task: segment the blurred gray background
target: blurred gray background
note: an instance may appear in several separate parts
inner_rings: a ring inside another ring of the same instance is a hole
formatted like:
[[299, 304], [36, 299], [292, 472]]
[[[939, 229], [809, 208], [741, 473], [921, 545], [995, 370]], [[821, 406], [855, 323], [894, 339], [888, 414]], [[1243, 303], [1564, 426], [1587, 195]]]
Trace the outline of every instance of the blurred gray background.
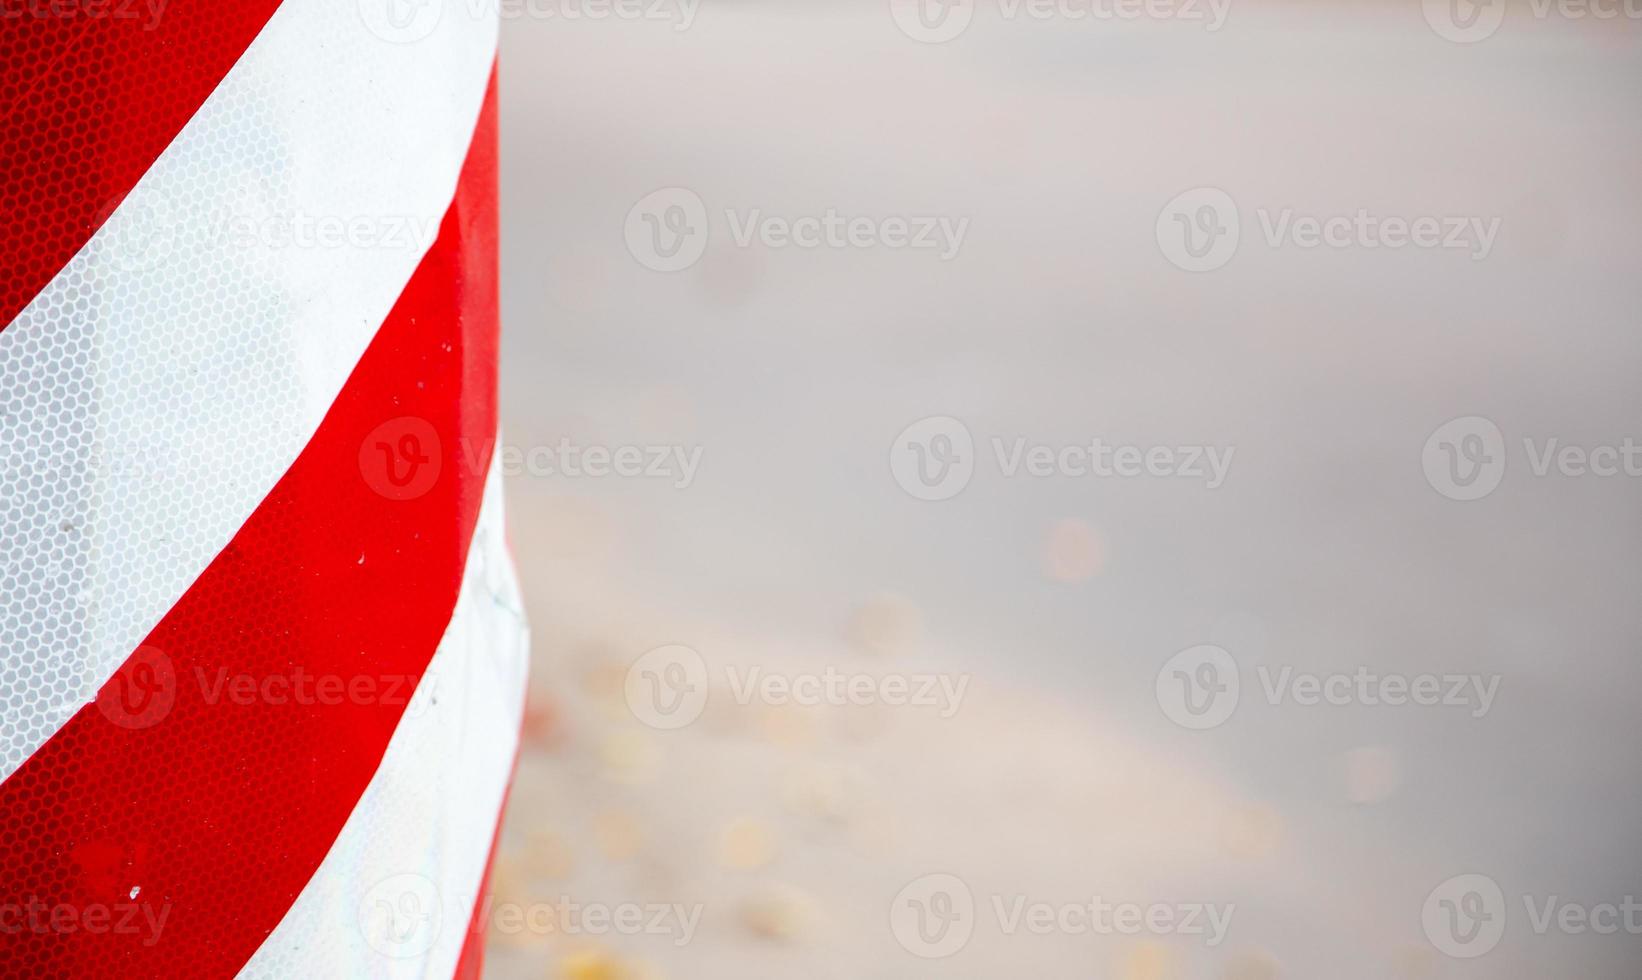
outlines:
[[[1642, 441], [1637, 233], [1642, 217], [1642, 22], [1551, 7], [1232, 1], [1215, 29], [1207, 1], [1129, 18], [1081, 16], [1109, 2], [908, 9], [876, 2], [546, 1], [503, 8], [504, 437], [526, 463], [510, 478], [511, 533], [536, 632], [530, 724], [496, 872], [497, 902], [558, 910], [531, 929], [491, 928], [489, 976], [570, 978], [1455, 978], [1642, 977], [1642, 935], [1539, 922], [1529, 908], [1595, 908], [1642, 894], [1638, 560], [1642, 473], [1534, 472], [1535, 452]], [[1223, 484], [1180, 476], [1005, 475], [993, 443], [1057, 446], [1233, 447]], [[738, 696], [727, 680], [750, 668], [789, 679], [824, 673], [965, 683], [957, 710], [882, 703], [798, 705]], [[1292, 675], [1455, 676], [1498, 685], [1491, 705], [1271, 702], [1262, 681]], [[1236, 909], [1222, 943], [1176, 930], [1010, 929], [999, 909], [1091, 901]], [[1375, 246], [1356, 224], [1337, 248], [1267, 234], [1288, 216], [1459, 219], [1497, 228], [1488, 250]], [[737, 241], [744, 222], [829, 212], [893, 239], [894, 219], [968, 222], [958, 249]], [[666, 644], [698, 653], [712, 691], [699, 719], [671, 728], [635, 708], [636, 661]], [[1230, 718], [1199, 731], [1168, 708], [1176, 654], [1207, 643], [1234, 659], [1242, 689]], [[693, 474], [576, 476], [541, 462], [565, 446], [700, 451]], [[699, 910], [695, 931], [598, 929], [565, 903]], [[1169, 229], [1224, 232], [1239, 227], [1237, 252], [1219, 268], [1192, 273]], [[974, 474], [950, 500], [922, 501], [905, 474], [965, 456]], [[1489, 467], [1498, 487], [1472, 501], [1432, 461]], [[906, 932], [918, 909], [969, 936], [953, 951]], [[1236, 210], [1213, 212], [1172, 202], [1195, 187], [1222, 190]], [[929, 895], [937, 872], [963, 882], [973, 913]], [[1500, 899], [1452, 881], [1485, 875]]]

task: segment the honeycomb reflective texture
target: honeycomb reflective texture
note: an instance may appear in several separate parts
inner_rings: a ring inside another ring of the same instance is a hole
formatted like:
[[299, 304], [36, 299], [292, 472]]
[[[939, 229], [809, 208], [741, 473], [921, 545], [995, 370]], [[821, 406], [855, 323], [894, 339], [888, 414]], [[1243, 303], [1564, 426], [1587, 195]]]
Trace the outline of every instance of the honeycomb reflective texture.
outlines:
[[[494, 95], [492, 87], [454, 200], [431, 248], [308, 446], [239, 533], [98, 695], [0, 787], [0, 879], [10, 901], [75, 909], [136, 909], [126, 931], [23, 931], [0, 944], [0, 977], [222, 977], [242, 967], [276, 926], [329, 852], [377, 768], [407, 705], [387, 691], [412, 692], [450, 625], [485, 485], [483, 465], [494, 453], [496, 345]], [[439, 441], [419, 447], [441, 473], [424, 494], [403, 501], [384, 498], [360, 467], [361, 445], [385, 424], [408, 417], [426, 421]], [[312, 678], [370, 679], [377, 694], [307, 701], [232, 698], [234, 678], [294, 677], [299, 668]]]
[[[218, 4], [170, 0], [154, 22], [132, 26], [113, 4], [35, 3], [0, 21], [0, 263], [0, 722], [0, 901], [26, 915], [0, 923], [0, 978], [232, 976], [276, 927], [327, 854], [377, 767], [409, 696], [450, 622], [477, 513], [495, 427], [494, 112], [480, 110], [494, 49], [494, 23], [451, 16], [416, 46], [370, 37], [356, 4], [319, 0]], [[225, 243], [224, 223], [244, 217], [273, 222], [290, 216], [430, 223], [438, 241], [348, 243], [333, 249]], [[440, 479], [414, 499], [388, 500], [360, 470], [367, 434], [408, 416], [431, 427]], [[347, 684], [343, 701], [237, 700], [226, 684], [308, 675]]]
[[236, 0], [232, 3], [211, 3], [206, 0], [171, 0], [157, 16], [143, 4], [58, 2], [7, 3], [0, 27], [0, 218], [0, 249], [5, 271], [0, 280], [0, 330], [65, 265], [204, 101], [277, 7], [279, 0]]
[[[305, 445], [436, 233], [462, 165], [494, 51], [494, 25], [452, 16], [418, 45], [395, 45], [373, 34], [350, 2], [287, 0], [103, 225], [0, 335], [0, 769], [3, 780], [93, 696], [236, 532]], [[246, 227], [277, 233], [298, 219], [367, 220], [367, 229], [423, 229], [427, 234], [345, 241], [336, 247], [280, 247], [275, 239], [244, 235]], [[187, 6], [167, 7], [165, 25], [182, 24]], [[0, 258], [9, 270], [34, 253], [13, 251]], [[0, 32], [35, 30], [30, 22], [0, 21]], [[81, 35], [87, 44], [105, 29], [98, 20]], [[17, 65], [3, 64], [0, 75], [18, 85]]]
[[[267, 980], [365, 973], [381, 976], [450, 977], [455, 971], [481, 887], [513, 761], [521, 717], [528, 644], [520, 597], [505, 543], [500, 475], [493, 463], [456, 613], [414, 703], [395, 733], [379, 769], [329, 855], [289, 913], [240, 974], [242, 980]], [[437, 918], [395, 934], [372, 931], [383, 922], [373, 917], [376, 899], [394, 900], [393, 882], [405, 879], [430, 883], [438, 901]]]

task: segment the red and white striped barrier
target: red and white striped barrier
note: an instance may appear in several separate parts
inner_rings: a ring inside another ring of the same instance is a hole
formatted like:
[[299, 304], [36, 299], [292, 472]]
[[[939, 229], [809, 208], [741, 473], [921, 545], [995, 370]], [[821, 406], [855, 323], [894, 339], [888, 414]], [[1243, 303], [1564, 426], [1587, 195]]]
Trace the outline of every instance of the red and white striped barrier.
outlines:
[[0, 16], [0, 555], [0, 977], [474, 976], [479, 944], [471, 929], [517, 744], [528, 643], [503, 536], [500, 480], [494, 470], [496, 357], [495, 10], [479, 2], [288, 0], [130, 4], [54, 1]]

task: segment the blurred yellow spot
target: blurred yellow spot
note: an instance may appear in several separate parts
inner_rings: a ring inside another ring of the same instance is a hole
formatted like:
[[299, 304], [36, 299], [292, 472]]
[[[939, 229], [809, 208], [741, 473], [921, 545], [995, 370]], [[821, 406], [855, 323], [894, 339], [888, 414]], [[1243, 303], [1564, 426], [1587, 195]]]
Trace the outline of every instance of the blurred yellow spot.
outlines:
[[1099, 533], [1086, 522], [1076, 519], [1068, 519], [1058, 522], [1050, 531], [1045, 545], [1044, 564], [1046, 574], [1054, 581], [1072, 583], [1083, 581], [1099, 573], [1104, 565], [1105, 550]]
[[899, 655], [915, 652], [923, 639], [923, 618], [918, 608], [907, 599], [891, 594], [881, 594], [864, 603], [854, 612], [848, 631], [848, 637], [852, 643], [865, 652], [878, 655]]
[[1401, 980], [1428, 980], [1436, 976], [1439, 956], [1435, 950], [1424, 947], [1405, 947], [1399, 951], [1394, 960], [1396, 967], [1395, 976]]
[[[519, 857], [515, 854], [499, 855], [491, 883], [491, 908], [510, 905], [522, 906], [528, 903], [528, 894], [524, 886]], [[529, 949], [539, 947], [547, 941], [547, 936], [535, 931], [503, 929], [493, 915], [488, 922], [491, 939], [503, 946], [514, 949]]]
[[616, 958], [600, 950], [584, 950], [561, 957], [558, 966], [558, 974], [561, 980], [624, 980], [629, 975]]
[[498, 902], [507, 902], [516, 901], [523, 893], [523, 864], [517, 852], [508, 851], [498, 854], [495, 867], [492, 874], [491, 890]]
[[749, 870], [765, 866], [774, 858], [775, 844], [773, 835], [768, 826], [752, 818], [744, 817], [732, 821], [722, 832], [720, 844], [720, 855], [722, 863], [727, 867], [740, 870]]
[[1284, 836], [1284, 823], [1280, 814], [1269, 806], [1251, 805], [1238, 808], [1228, 816], [1222, 827], [1221, 848], [1232, 857], [1248, 860], [1257, 860], [1269, 857], [1280, 847]]
[[760, 715], [760, 730], [765, 740], [786, 746], [801, 747], [813, 744], [816, 738], [816, 727], [812, 709], [797, 705], [770, 705]]
[[638, 731], [623, 731], [606, 735], [600, 746], [600, 757], [607, 774], [626, 782], [640, 782], [653, 774], [659, 757], [659, 752], [653, 740], [647, 733]]
[[1171, 980], [1176, 975], [1172, 955], [1168, 949], [1159, 943], [1147, 942], [1136, 946], [1127, 953], [1123, 960], [1119, 975], [1124, 980]]
[[789, 886], [776, 886], [744, 902], [741, 909], [743, 923], [753, 933], [763, 938], [780, 942], [791, 942], [797, 940], [810, 931], [816, 917], [813, 903], [805, 893]]
[[616, 861], [630, 860], [638, 854], [643, 844], [643, 834], [636, 820], [631, 815], [621, 811], [605, 811], [594, 819], [594, 833], [598, 846], [606, 858]]
[[550, 830], [537, 830], [530, 834], [527, 841], [523, 867], [539, 876], [551, 878], [567, 878], [574, 870], [574, 859], [571, 849], [559, 834]]
[[625, 705], [626, 668], [620, 664], [606, 661], [591, 665], [582, 675], [582, 688], [594, 700], [606, 703]]

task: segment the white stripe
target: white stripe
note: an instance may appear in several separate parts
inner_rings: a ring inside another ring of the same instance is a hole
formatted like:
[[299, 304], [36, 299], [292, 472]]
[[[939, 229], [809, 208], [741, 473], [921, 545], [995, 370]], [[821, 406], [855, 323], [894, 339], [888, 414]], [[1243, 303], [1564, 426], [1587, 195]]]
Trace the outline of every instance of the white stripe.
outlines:
[[244, 979], [450, 977], [456, 967], [481, 884], [511, 770], [522, 716], [529, 641], [503, 532], [500, 472], [493, 462], [456, 612], [422, 685], [391, 740], [379, 768], [329, 853], [282, 921], [239, 975]]
[[[371, 32], [358, 4], [341, 0], [286, 0], [240, 61], [93, 239], [0, 336], [0, 734], [0, 779], [6, 778], [84, 705], [219, 553], [301, 451], [423, 256], [450, 201], [484, 95], [497, 38], [494, 16], [475, 16], [467, 3], [415, 43], [396, 45]], [[287, 233], [309, 244], [281, 246]]]

